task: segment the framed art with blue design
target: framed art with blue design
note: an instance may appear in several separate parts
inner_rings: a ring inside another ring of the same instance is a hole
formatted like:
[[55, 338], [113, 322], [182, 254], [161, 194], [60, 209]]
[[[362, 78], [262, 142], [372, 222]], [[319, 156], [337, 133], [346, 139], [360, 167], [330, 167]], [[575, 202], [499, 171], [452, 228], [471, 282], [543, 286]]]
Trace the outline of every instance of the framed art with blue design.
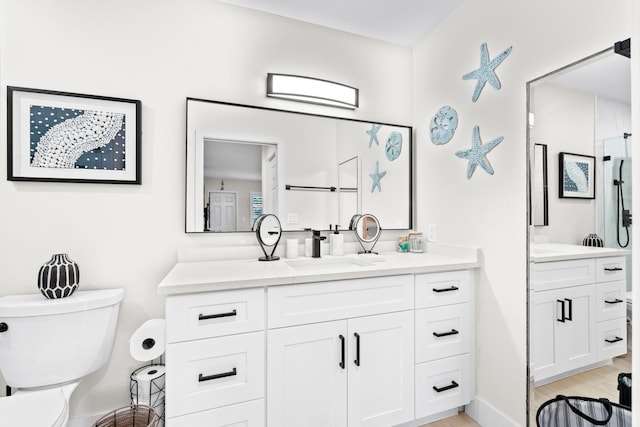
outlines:
[[126, 184], [141, 184], [141, 101], [135, 100], [8, 86], [7, 91], [7, 122], [8, 134], [7, 179], [11, 181], [39, 181]]
[[590, 156], [563, 152], [559, 152], [559, 198], [595, 199], [595, 156]]

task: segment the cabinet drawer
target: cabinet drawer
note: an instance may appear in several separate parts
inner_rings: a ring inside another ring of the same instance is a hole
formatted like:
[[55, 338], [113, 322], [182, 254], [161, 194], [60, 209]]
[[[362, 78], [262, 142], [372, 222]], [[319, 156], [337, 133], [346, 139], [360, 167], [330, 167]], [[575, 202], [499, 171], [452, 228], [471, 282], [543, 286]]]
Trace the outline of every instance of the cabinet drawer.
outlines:
[[169, 343], [255, 331], [264, 329], [264, 291], [261, 287], [257, 289], [250, 289], [170, 296], [166, 299], [167, 341]]
[[415, 391], [416, 413], [416, 418], [420, 418], [458, 407], [469, 403], [473, 388], [469, 354], [462, 355], [416, 365], [415, 375], [416, 393]]
[[577, 259], [579, 260], [560, 261], [536, 263], [531, 263], [531, 286], [535, 291], [554, 289], [565, 287], [594, 283], [596, 275], [595, 272], [595, 259]]
[[609, 257], [605, 258], [596, 258], [596, 281], [599, 282], [613, 281], [626, 280], [626, 268], [625, 257]]
[[471, 272], [468, 270], [459, 271], [416, 275], [416, 288], [415, 292], [416, 296], [415, 308], [423, 308], [467, 302], [471, 300], [471, 286], [472, 282], [471, 277]]
[[238, 404], [177, 417], [173, 418], [167, 418], [166, 423], [167, 427], [194, 427], [198, 426], [217, 427], [265, 427], [264, 402], [263, 398], [252, 401]]
[[597, 357], [598, 361], [604, 360], [621, 355], [626, 353], [627, 349], [627, 343], [626, 318], [611, 320], [603, 322], [597, 323]]
[[471, 347], [472, 328], [469, 303], [417, 310], [415, 321], [416, 363], [425, 362], [469, 352]]
[[596, 301], [597, 305], [597, 320], [598, 322], [626, 317], [626, 281], [618, 281], [616, 282], [606, 282], [597, 284], [597, 297]]
[[374, 278], [334, 281], [319, 283], [279, 286], [268, 288], [268, 327], [273, 328], [341, 319], [381, 313], [413, 309], [413, 275], [402, 275]]
[[167, 417], [174, 417], [222, 406], [264, 397], [265, 360], [264, 353], [264, 332], [251, 333], [168, 345], [166, 352], [166, 411]]

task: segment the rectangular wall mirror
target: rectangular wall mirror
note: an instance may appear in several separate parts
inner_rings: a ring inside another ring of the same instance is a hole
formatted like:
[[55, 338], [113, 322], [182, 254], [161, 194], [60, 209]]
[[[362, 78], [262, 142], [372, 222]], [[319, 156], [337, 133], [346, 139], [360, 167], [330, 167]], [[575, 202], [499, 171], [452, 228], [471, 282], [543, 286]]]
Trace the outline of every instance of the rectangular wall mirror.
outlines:
[[310, 228], [324, 230], [339, 224], [344, 230], [354, 214], [370, 213], [376, 215], [383, 229], [412, 229], [412, 127], [372, 122], [191, 98], [187, 98], [186, 232], [249, 232], [255, 220], [261, 213], [272, 213], [279, 217], [283, 230], [292, 231]]

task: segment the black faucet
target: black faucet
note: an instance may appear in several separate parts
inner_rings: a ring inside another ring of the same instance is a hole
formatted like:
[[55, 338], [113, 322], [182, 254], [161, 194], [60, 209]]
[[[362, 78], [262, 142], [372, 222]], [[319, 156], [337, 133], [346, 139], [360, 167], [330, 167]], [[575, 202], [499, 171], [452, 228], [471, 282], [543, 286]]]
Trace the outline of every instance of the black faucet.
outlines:
[[313, 241], [312, 252], [312, 257], [315, 258], [320, 258], [321, 256], [321, 241], [326, 239], [326, 237], [320, 235], [320, 231], [318, 230], [312, 230], [312, 237]]

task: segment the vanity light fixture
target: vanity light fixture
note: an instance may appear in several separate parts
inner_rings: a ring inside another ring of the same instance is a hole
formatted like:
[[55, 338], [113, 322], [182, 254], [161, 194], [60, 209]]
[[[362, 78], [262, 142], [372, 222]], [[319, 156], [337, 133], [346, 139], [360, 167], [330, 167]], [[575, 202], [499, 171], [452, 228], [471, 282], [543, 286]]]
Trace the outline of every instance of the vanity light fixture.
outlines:
[[339, 83], [315, 78], [295, 75], [283, 74], [267, 73], [267, 96], [302, 102], [331, 106], [349, 109], [356, 109], [359, 105], [359, 89]]

